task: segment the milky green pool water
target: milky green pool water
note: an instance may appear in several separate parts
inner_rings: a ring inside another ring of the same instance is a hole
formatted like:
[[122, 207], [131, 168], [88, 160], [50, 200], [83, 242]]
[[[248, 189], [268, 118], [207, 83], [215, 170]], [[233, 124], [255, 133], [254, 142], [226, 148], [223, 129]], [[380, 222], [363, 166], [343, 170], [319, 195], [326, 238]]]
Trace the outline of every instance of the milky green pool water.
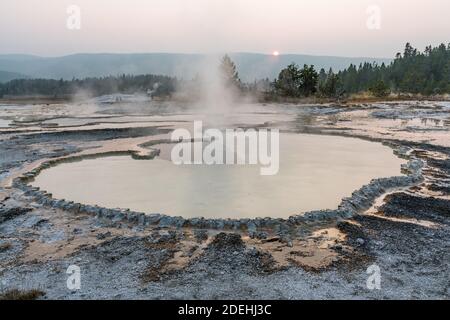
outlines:
[[159, 158], [152, 160], [134, 160], [128, 156], [118, 156], [86, 160], [62, 164], [44, 171], [38, 176], [33, 184], [51, 193], [56, 198], [111, 208], [128, 208], [132, 210], [149, 213], [162, 213], [175, 216], [191, 217], [224, 218], [287, 217], [309, 211], [321, 209], [335, 209], [342, 199], [374, 178], [400, 175], [400, 167], [404, 161], [396, 157], [390, 148], [380, 144], [352, 138], [298, 134], [280, 134], [280, 170], [276, 176], [260, 176], [259, 166], [225, 166], [189, 165], [177, 166], [167, 160]]

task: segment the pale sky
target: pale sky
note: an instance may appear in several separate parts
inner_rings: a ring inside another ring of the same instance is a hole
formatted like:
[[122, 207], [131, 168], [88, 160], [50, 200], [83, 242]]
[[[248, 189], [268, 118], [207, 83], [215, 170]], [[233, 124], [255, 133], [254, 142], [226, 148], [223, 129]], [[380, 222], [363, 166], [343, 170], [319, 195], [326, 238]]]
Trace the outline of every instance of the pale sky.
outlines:
[[[195, 53], [250, 52], [270, 53], [278, 50], [281, 54], [292, 53], [323, 55], [385, 57], [390, 58], [403, 49], [405, 43], [409, 41], [421, 50], [428, 44], [436, 45], [442, 42], [450, 42], [450, 0], [444, 0], [0, 0], [0, 53], [21, 53], [54, 56], [76, 53], [96, 53], [100, 52], [121, 53], [165, 52]], [[70, 5], [77, 5], [81, 10], [81, 30], [69, 30], [66, 25], [69, 15], [66, 11]], [[366, 11], [370, 5], [377, 5], [381, 11], [380, 29], [371, 30], [367, 26], [369, 15]]]

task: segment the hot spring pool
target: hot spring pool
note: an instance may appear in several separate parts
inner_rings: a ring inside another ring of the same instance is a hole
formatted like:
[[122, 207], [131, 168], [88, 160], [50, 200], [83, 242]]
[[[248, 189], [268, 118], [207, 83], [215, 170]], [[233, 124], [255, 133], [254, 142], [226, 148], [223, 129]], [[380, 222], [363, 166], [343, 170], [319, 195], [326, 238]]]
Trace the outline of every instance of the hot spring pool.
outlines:
[[400, 175], [401, 164], [406, 163], [394, 155], [390, 148], [377, 143], [352, 138], [299, 134], [280, 134], [280, 169], [278, 174], [273, 176], [260, 176], [259, 166], [185, 165], [177, 166], [162, 158], [151, 160], [135, 160], [128, 156], [116, 156], [64, 163], [41, 172], [32, 184], [52, 193], [55, 198], [110, 208], [128, 208], [135, 211], [150, 213], [158, 213], [189, 218], [195, 217], [216, 218], [247, 218], [266, 217], [283, 218], [309, 211], [323, 209], [335, 209], [344, 197], [350, 196], [353, 191], [368, 183], [374, 178], [387, 177]]

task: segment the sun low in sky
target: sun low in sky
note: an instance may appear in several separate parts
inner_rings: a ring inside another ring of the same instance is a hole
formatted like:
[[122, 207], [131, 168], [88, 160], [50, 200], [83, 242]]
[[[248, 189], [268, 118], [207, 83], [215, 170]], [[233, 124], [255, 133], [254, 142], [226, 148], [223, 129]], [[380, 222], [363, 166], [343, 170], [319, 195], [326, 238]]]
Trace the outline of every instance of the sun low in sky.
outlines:
[[[449, 41], [450, 27], [450, 1], [445, 0], [271, 0], [115, 0], [0, 0], [0, 53], [21, 53], [54, 56], [75, 53], [141, 53], [158, 52], [191, 53], [252, 52], [258, 53], [269, 52], [276, 56], [276, 52], [360, 57], [392, 57], [404, 48], [405, 42], [410, 42], [416, 47], [422, 50], [427, 46]], [[70, 10], [71, 6], [79, 7], [79, 23], [70, 23], [80, 28], [67, 28], [69, 18], [78, 10]], [[368, 28], [369, 24], [377, 28]]]

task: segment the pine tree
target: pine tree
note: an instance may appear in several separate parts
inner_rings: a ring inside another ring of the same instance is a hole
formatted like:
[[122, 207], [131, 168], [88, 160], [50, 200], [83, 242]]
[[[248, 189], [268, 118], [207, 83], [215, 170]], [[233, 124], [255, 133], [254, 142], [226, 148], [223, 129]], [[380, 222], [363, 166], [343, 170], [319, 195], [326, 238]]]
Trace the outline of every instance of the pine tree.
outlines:
[[302, 85], [300, 71], [298, 67], [295, 63], [291, 63], [288, 67], [282, 70], [279, 75], [277, 80], [275, 82], [275, 88], [278, 93], [283, 96], [296, 97], [300, 96], [301, 90], [301, 83]]
[[315, 70], [313, 65], [310, 66], [304, 65], [303, 70], [302, 68], [299, 72], [301, 84], [300, 85], [300, 89], [303, 95], [305, 96], [309, 96], [315, 93], [316, 94], [319, 75], [318, 74]]
[[334, 98], [339, 98], [342, 93], [342, 89], [340, 86], [340, 80], [338, 75], [334, 73], [332, 69], [330, 68], [327, 75], [325, 80], [323, 83], [319, 83], [318, 90], [319, 95], [323, 97]]
[[241, 81], [240, 81], [236, 66], [235, 64], [228, 55], [225, 55], [222, 59], [221, 63], [219, 67], [219, 71], [221, 79], [226, 87], [231, 87], [240, 88], [241, 86]]
[[389, 88], [386, 83], [382, 80], [379, 80], [373, 85], [369, 88], [369, 91], [376, 97], [384, 97], [388, 96], [390, 92]]

